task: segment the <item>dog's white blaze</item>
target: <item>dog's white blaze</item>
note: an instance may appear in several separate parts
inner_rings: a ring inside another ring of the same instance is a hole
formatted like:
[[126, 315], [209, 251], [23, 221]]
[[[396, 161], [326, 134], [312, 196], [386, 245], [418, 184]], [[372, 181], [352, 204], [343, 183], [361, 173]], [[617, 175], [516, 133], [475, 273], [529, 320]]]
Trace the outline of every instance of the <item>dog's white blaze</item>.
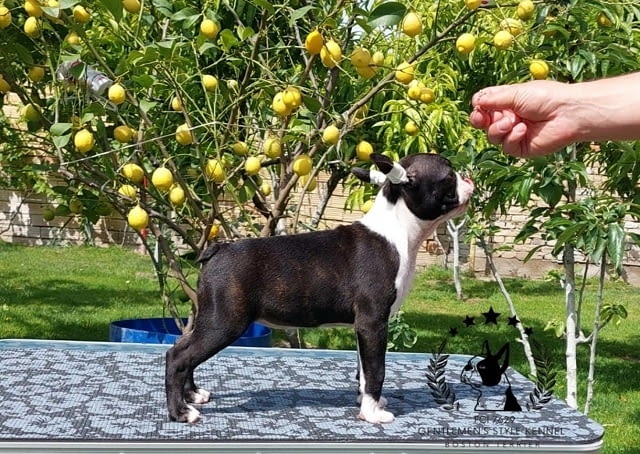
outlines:
[[434, 221], [422, 221], [410, 212], [403, 199], [399, 199], [395, 204], [391, 204], [381, 192], [379, 192], [370, 211], [359, 221], [373, 231], [381, 235], [394, 246], [399, 255], [399, 265], [398, 272], [395, 278], [396, 298], [391, 309], [392, 315], [398, 311], [401, 304], [411, 287], [415, 273], [415, 264], [417, 253], [425, 237], [430, 234], [435, 226]]

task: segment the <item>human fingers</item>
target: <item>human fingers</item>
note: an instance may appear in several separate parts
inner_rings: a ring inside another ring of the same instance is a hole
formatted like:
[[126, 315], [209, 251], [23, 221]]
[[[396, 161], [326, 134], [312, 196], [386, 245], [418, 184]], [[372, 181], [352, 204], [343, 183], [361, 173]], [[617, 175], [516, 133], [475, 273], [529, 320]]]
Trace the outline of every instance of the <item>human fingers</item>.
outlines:
[[518, 157], [528, 157], [530, 154], [530, 144], [526, 143], [527, 126], [524, 122], [519, 122], [514, 125], [508, 133], [503, 136], [502, 141], [503, 151], [508, 154]]
[[513, 110], [515, 106], [516, 95], [518, 91], [518, 85], [505, 85], [503, 86], [496, 86], [484, 88], [475, 93], [472, 99], [472, 104], [474, 108], [478, 108], [485, 111], [498, 110]]
[[483, 110], [479, 108], [476, 108], [470, 113], [469, 120], [472, 126], [478, 129], [485, 129], [489, 127], [491, 123], [491, 117], [490, 113]]
[[510, 111], [504, 111], [494, 115], [494, 120], [486, 130], [488, 139], [492, 144], [501, 144], [504, 140], [505, 137], [519, 121], [516, 115]]

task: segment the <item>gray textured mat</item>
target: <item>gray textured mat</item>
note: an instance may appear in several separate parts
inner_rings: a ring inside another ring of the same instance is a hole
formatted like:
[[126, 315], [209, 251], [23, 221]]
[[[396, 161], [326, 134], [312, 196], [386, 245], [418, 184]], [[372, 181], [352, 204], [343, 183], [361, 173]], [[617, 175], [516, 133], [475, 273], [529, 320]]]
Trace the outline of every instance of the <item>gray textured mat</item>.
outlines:
[[354, 352], [299, 351], [272, 349], [230, 348], [202, 365], [196, 372], [196, 383], [212, 392], [212, 401], [202, 407], [203, 420], [195, 425], [170, 422], [166, 414], [163, 383], [165, 347], [143, 348], [139, 351], [102, 344], [79, 349], [83, 344], [25, 344], [0, 342], [0, 443], [19, 440], [130, 441], [279, 441], [350, 442], [370, 441], [430, 443], [443, 441], [495, 443], [543, 446], [547, 444], [584, 444], [597, 442], [603, 435], [602, 427], [554, 399], [541, 409], [528, 411], [524, 403], [534, 385], [516, 372], [509, 374], [515, 395], [523, 404], [522, 412], [474, 412], [477, 396], [469, 386], [459, 382], [461, 372], [469, 357], [450, 356], [446, 368], [446, 379], [456, 396], [454, 409], [444, 410], [436, 403], [429, 390], [425, 373], [431, 356], [427, 354], [389, 354], [387, 360], [387, 374], [384, 391], [396, 420], [386, 425], [373, 425], [357, 419]]

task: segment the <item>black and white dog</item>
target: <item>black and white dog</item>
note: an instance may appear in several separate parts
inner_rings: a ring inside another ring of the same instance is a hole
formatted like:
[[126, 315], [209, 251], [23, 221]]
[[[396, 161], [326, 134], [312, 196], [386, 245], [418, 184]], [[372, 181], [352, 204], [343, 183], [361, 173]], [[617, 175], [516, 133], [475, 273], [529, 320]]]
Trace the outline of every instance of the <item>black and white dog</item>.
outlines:
[[200, 412], [192, 405], [209, 402], [210, 393], [196, 386], [193, 375], [196, 367], [236, 340], [253, 321], [276, 327], [313, 327], [327, 325], [349, 325], [355, 328], [358, 351], [358, 400], [361, 404], [359, 418], [372, 423], [391, 422], [395, 416], [384, 408], [387, 402], [381, 395], [384, 376], [389, 316], [397, 311], [410, 289], [414, 277], [416, 256], [424, 240], [432, 234], [440, 223], [464, 213], [474, 187], [472, 182], [456, 173], [447, 159], [434, 154], [417, 154], [403, 158], [399, 164], [382, 155], [372, 155], [379, 170], [352, 169], [357, 178], [383, 186], [370, 210], [360, 221], [331, 230], [293, 235], [244, 240], [226, 244], [214, 243], [202, 255], [203, 266], [198, 285], [198, 309], [191, 332], [182, 337], [166, 354], [166, 391], [169, 415], [172, 420], [194, 423], [200, 420]]

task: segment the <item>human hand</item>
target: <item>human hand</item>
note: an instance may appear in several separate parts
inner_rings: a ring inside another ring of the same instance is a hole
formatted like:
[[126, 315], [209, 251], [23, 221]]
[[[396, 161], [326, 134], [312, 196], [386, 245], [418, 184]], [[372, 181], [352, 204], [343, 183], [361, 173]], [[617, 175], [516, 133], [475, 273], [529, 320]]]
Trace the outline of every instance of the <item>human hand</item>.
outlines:
[[470, 115], [470, 121], [473, 127], [486, 130], [489, 142], [497, 145], [501, 144], [505, 153], [518, 157], [535, 157], [552, 153], [576, 141], [577, 128], [576, 119], [571, 117], [569, 105], [571, 101], [567, 94], [569, 86], [560, 82], [546, 81], [532, 81], [520, 84], [490, 87], [480, 90], [473, 96], [472, 103], [474, 109]]

